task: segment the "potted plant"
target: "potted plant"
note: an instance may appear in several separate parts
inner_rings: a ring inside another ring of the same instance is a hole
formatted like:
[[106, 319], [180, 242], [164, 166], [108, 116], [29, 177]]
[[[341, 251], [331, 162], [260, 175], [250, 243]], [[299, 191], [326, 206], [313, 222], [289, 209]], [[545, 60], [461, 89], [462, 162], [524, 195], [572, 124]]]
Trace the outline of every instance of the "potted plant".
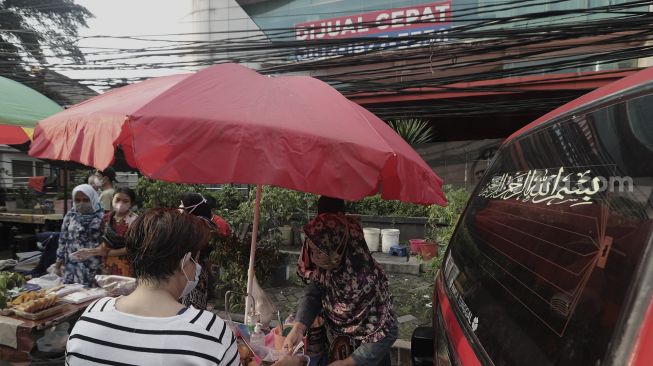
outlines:
[[[421, 245], [420, 251], [424, 250], [431, 258], [444, 253], [456, 227], [457, 222], [461, 215], [464, 209], [469, 196], [467, 190], [463, 188], [455, 189], [452, 186], [448, 185], [443, 188], [449, 202], [446, 207], [434, 205], [429, 207], [428, 228], [427, 243]], [[423, 258], [428, 256], [422, 253]]]

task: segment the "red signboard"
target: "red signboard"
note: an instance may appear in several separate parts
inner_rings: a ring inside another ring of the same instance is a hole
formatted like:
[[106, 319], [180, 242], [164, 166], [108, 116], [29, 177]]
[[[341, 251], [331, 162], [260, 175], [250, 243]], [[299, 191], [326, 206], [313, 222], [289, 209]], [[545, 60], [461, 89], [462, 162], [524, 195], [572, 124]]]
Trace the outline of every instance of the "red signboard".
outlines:
[[295, 25], [296, 40], [338, 39], [343, 38], [366, 37], [398, 37], [433, 32], [449, 28], [451, 17], [451, 0], [404, 7], [345, 16], [308, 22], [299, 23]]

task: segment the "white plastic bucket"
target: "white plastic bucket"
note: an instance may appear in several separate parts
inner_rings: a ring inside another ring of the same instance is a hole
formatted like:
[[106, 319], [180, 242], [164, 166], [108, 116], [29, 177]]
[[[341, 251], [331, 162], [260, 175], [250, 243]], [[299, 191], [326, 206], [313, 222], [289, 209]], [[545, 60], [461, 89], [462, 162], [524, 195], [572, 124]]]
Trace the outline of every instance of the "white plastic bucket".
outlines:
[[400, 230], [396, 229], [381, 229], [381, 235], [382, 251], [385, 253], [389, 253], [392, 246], [398, 245], [399, 241]]
[[364, 237], [370, 252], [374, 252], [379, 251], [379, 246], [381, 230], [378, 228], [363, 228]]

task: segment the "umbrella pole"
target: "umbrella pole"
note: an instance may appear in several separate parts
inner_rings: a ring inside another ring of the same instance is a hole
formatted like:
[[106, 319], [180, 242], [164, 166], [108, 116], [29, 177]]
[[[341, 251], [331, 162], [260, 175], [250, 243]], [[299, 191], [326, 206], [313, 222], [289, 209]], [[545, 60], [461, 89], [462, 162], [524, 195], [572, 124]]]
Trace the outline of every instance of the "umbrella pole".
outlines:
[[65, 163], [63, 171], [63, 175], [64, 185], [63, 183], [64, 189], [64, 216], [68, 211], [68, 198], [69, 200], [68, 193], [68, 188], [69, 190], [68, 183], [68, 170], [67, 163]]
[[248, 272], [247, 293], [245, 307], [245, 314], [244, 323], [248, 325], [248, 314], [250, 314], [250, 296], [252, 293], [253, 280], [255, 275], [254, 267], [256, 250], [258, 230], [260, 215], [260, 204], [262, 187], [259, 183], [256, 188], [256, 197], [254, 210], [254, 214], [250, 252]]

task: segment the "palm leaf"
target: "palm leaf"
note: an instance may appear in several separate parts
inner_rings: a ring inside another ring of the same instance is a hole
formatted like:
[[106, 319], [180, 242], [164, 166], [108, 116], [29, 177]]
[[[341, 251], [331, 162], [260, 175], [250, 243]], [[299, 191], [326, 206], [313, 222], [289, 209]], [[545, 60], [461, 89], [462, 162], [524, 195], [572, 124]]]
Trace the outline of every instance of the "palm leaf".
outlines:
[[399, 119], [388, 121], [388, 125], [400, 136], [408, 143], [412, 145], [415, 144], [422, 144], [431, 142], [434, 138], [434, 131], [429, 121], [417, 118], [408, 118], [404, 119]]

